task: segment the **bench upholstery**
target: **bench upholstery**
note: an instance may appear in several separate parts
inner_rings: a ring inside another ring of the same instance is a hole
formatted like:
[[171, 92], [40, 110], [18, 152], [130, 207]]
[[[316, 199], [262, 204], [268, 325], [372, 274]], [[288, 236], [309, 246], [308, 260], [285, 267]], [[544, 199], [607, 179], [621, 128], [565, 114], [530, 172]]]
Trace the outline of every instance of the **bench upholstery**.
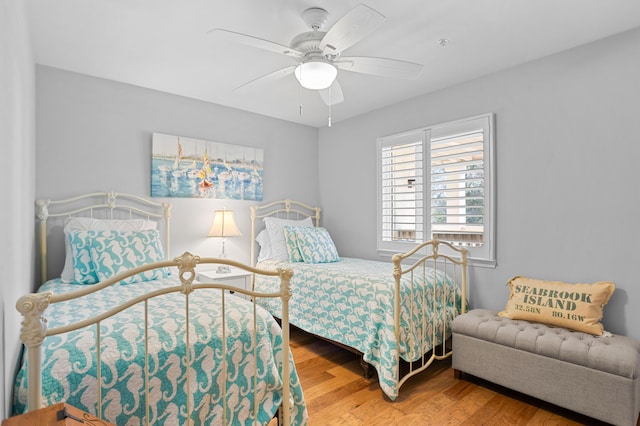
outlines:
[[623, 336], [596, 337], [592, 335], [537, 323], [500, 317], [496, 312], [483, 309], [475, 309], [457, 317], [452, 323], [453, 341], [452, 367], [458, 372], [464, 372], [603, 421], [621, 425], [636, 425], [640, 408], [640, 342]]

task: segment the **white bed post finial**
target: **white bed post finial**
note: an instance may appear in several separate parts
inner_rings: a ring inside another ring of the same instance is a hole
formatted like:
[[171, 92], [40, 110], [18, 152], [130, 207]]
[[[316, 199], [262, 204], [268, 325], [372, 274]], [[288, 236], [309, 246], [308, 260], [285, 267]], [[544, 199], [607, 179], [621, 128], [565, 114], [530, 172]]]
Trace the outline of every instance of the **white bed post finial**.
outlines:
[[107, 196], [107, 204], [110, 209], [111, 209], [115, 208], [117, 196], [117, 193], [113, 191], [111, 191], [106, 194]]
[[47, 321], [43, 314], [49, 305], [51, 293], [47, 292], [45, 293], [36, 293], [23, 296], [17, 301], [16, 308], [24, 317], [21, 329], [20, 338], [27, 348], [28, 363], [30, 367], [28, 371], [28, 411], [32, 411], [42, 407], [41, 363], [41, 345], [46, 335], [47, 327], [46, 323]]
[[193, 290], [192, 283], [195, 277], [195, 267], [200, 261], [200, 256], [195, 256], [188, 252], [185, 252], [184, 254], [174, 259], [178, 263], [179, 273], [179, 277], [181, 281], [182, 285], [182, 293], [189, 295]]
[[290, 269], [286, 269], [278, 268], [277, 270], [281, 279], [281, 291], [283, 295], [282, 297], [288, 301], [291, 296], [290, 285], [290, 281], [293, 275], [293, 271]]
[[16, 303], [16, 309], [25, 317], [22, 323], [20, 339], [28, 347], [35, 346], [41, 344], [45, 337], [47, 328], [46, 323], [47, 322], [43, 315], [49, 304], [51, 293], [48, 292], [44, 293], [35, 293], [22, 296]]
[[166, 219], [170, 219], [171, 217], [172, 204], [167, 202], [163, 202], [162, 205], [162, 206], [164, 210], [164, 218]]
[[38, 200], [36, 201], [37, 209], [37, 215], [38, 219], [42, 222], [46, 222], [48, 218], [49, 212], [48, 213], [48, 208], [50, 201], [51, 200]]

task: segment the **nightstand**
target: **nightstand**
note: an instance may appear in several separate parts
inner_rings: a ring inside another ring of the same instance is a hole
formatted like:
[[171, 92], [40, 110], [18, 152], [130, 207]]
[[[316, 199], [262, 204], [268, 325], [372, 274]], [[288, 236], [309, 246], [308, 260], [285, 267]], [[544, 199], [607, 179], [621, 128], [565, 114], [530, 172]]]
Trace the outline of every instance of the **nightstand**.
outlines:
[[65, 403], [61, 403], [46, 407], [24, 414], [3, 420], [2, 426], [21, 426], [44, 425], [79, 425], [108, 426], [113, 424], [99, 419], [94, 416]]
[[197, 280], [201, 282], [214, 283], [219, 283], [250, 291], [251, 281], [251, 273], [241, 269], [232, 267], [230, 273], [219, 273], [215, 270], [211, 270], [199, 271], [197, 274]]

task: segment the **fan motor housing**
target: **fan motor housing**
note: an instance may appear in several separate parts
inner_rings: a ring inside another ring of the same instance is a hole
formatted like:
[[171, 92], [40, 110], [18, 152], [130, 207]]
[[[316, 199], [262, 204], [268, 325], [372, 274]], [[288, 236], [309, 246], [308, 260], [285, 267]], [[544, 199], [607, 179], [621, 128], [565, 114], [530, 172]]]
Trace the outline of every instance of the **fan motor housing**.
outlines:
[[291, 44], [291, 48], [299, 51], [305, 53], [310, 53], [321, 52], [319, 45], [326, 32], [318, 31], [310, 31], [299, 34], [292, 39]]

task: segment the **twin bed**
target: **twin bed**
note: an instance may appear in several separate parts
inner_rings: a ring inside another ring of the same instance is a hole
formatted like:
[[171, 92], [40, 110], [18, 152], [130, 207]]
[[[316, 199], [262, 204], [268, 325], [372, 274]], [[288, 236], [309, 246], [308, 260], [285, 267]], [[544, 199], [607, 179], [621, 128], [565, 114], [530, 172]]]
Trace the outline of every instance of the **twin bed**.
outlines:
[[[46, 278], [48, 222], [55, 218], [63, 230], [72, 267], [65, 267], [66, 277], [46, 281], [38, 292], [19, 299], [18, 308], [25, 316], [21, 336], [27, 350], [16, 379], [14, 415], [63, 401], [118, 425], [137, 424], [267, 424], [278, 414], [279, 424], [307, 424], [308, 415], [300, 382], [289, 349], [289, 323], [361, 354], [364, 362], [376, 369], [382, 391], [393, 401], [405, 380], [427, 368], [434, 360], [450, 357], [450, 321], [466, 309], [466, 251], [435, 240], [419, 245], [407, 253], [395, 255], [392, 263], [339, 257], [328, 232], [320, 226], [320, 209], [288, 200], [251, 207], [252, 237], [261, 243], [258, 257], [251, 246], [251, 258], [260, 260], [255, 267], [228, 260], [197, 257], [189, 253], [168, 261], [170, 204], [112, 192], [91, 194], [58, 202], [38, 201], [43, 274]], [[244, 292], [246, 299], [228, 293], [231, 288], [219, 283], [195, 282], [197, 266], [229, 263], [252, 273], [252, 290]], [[81, 223], [70, 226], [79, 215]]]
[[[164, 254], [169, 245], [170, 204], [152, 202], [141, 197], [112, 193], [96, 193], [59, 201], [38, 201], [38, 210], [43, 274], [46, 278], [48, 235], [64, 229], [67, 257], [62, 277], [46, 281], [36, 293], [23, 296], [16, 306], [23, 315], [21, 338], [27, 349], [16, 378], [13, 413], [18, 414], [63, 401], [117, 425], [160, 424], [168, 425], [187, 424], [219, 425], [234, 424], [268, 424], [279, 410], [280, 424], [305, 424], [308, 416], [301, 388], [289, 348], [287, 310], [289, 270], [263, 271], [234, 262], [185, 254], [167, 261]], [[256, 274], [275, 277], [280, 286], [267, 294], [251, 293], [253, 299], [277, 297], [284, 306], [281, 326], [265, 311], [253, 302], [229, 293], [230, 287], [217, 283], [196, 282], [196, 270], [202, 266], [215, 267], [215, 263], [226, 263]]]
[[[336, 343], [361, 355], [364, 367], [370, 365], [375, 368], [382, 391], [392, 400], [396, 399], [400, 388], [409, 378], [426, 369], [434, 360], [448, 358], [452, 350], [445, 344], [451, 334], [449, 325], [453, 318], [466, 310], [466, 250], [441, 241], [430, 241], [417, 245], [407, 253], [394, 255], [392, 262], [385, 262], [339, 257], [328, 231], [320, 227], [320, 209], [290, 199], [251, 207], [252, 236], [258, 243], [257, 266], [262, 269], [286, 268], [294, 272], [290, 283], [292, 295], [289, 304], [289, 323], [308, 332]], [[272, 277], [254, 276], [253, 288], [257, 291], [271, 291], [277, 284]], [[279, 301], [271, 299], [258, 302], [277, 318], [282, 314]], [[252, 260], [256, 254], [252, 246]], [[295, 253], [296, 246], [301, 255]]]

